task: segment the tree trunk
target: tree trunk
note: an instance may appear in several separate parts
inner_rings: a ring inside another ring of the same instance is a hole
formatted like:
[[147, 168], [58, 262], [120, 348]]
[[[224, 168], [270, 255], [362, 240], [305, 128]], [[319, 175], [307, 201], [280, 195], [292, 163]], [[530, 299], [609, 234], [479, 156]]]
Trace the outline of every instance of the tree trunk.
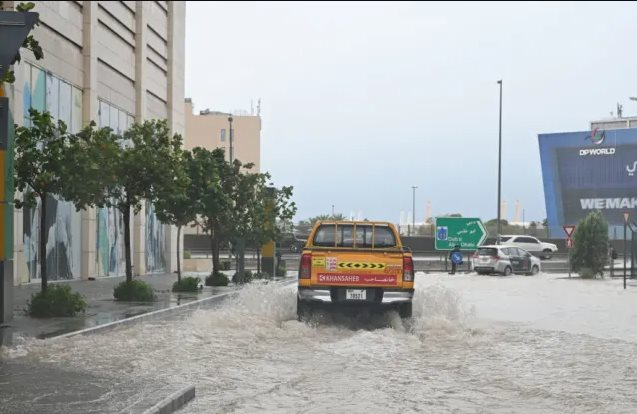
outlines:
[[177, 265], [178, 283], [182, 282], [181, 281], [181, 268], [180, 261], [181, 257], [180, 252], [180, 240], [181, 230], [182, 226], [180, 225], [178, 226], [177, 243]]
[[215, 273], [215, 271], [219, 271], [220, 266], [219, 259], [219, 241], [217, 237], [213, 235], [212, 237], [211, 235], [212, 255], [212, 273]]
[[124, 233], [125, 250], [126, 270], [126, 282], [132, 282], [132, 274], [131, 251], [130, 226], [130, 213], [131, 209], [129, 203], [123, 208]]
[[237, 265], [238, 278], [242, 284], [245, 282], [245, 276], [244, 278], [245, 270], [245, 251], [244, 240], [240, 239], [237, 244], [237, 260], [238, 258]]
[[46, 206], [47, 194], [45, 193], [40, 196], [41, 203], [40, 224], [40, 234], [39, 247], [40, 265], [41, 287], [42, 291], [44, 291], [48, 288], [47, 267], [46, 247], [48, 235], [48, 229], [46, 225]]

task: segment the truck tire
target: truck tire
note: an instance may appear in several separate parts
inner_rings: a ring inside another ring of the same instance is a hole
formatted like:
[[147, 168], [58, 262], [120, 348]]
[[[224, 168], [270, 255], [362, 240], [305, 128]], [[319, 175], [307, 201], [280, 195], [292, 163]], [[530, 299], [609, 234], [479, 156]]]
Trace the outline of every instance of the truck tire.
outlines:
[[413, 303], [409, 302], [407, 303], [401, 304], [399, 308], [399, 316], [403, 319], [408, 319], [412, 317], [412, 304]]
[[297, 320], [300, 322], [307, 320], [309, 315], [310, 310], [308, 305], [307, 303], [302, 301], [297, 297]]

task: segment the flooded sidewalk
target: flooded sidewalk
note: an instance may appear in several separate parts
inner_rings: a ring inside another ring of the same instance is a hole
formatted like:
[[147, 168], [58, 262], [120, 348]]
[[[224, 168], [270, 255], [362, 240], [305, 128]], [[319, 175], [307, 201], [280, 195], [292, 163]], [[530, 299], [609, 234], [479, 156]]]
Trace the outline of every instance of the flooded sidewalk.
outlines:
[[[0, 345], [10, 345], [22, 339], [31, 338], [44, 339], [124, 319], [162, 309], [173, 307], [190, 302], [233, 290], [234, 287], [212, 287], [204, 286], [199, 293], [172, 293], [172, 285], [177, 279], [177, 275], [173, 273], [147, 275], [133, 278], [149, 283], [153, 288], [158, 300], [154, 302], [119, 302], [114, 300], [113, 293], [115, 286], [124, 281], [126, 277], [116, 277], [93, 280], [76, 280], [56, 283], [67, 283], [84, 297], [88, 305], [86, 312], [75, 317], [39, 318], [32, 318], [25, 313], [32, 295], [40, 291], [40, 283], [19, 286], [14, 288], [14, 318], [10, 323], [0, 326]], [[182, 277], [191, 276], [200, 277], [203, 281], [206, 275], [187, 272]]]

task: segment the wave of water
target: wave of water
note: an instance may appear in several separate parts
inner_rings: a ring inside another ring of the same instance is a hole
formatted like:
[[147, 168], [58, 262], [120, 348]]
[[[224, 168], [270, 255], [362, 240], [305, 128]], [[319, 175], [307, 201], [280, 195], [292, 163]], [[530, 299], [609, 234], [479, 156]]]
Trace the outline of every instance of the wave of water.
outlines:
[[254, 283], [243, 289], [238, 296], [217, 309], [198, 310], [186, 317], [171, 321], [152, 321], [103, 334], [57, 341], [31, 341], [3, 352], [3, 358], [18, 358], [95, 371], [152, 385], [153, 381], [196, 384], [198, 398], [185, 409], [184, 413], [233, 412], [468, 412], [634, 412], [637, 408], [637, 395], [633, 391], [637, 381], [637, 344], [550, 331], [528, 331], [510, 323], [476, 328], [477, 310], [467, 306], [456, 291], [441, 285], [417, 286], [413, 320], [404, 324], [394, 311], [367, 325], [324, 321], [317, 323], [296, 322], [296, 287]]

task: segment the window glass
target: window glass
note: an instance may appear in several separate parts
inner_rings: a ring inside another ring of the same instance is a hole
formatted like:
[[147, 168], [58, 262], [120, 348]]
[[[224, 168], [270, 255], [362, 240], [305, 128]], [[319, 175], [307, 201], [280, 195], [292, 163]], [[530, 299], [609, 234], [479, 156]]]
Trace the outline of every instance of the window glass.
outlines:
[[353, 237], [353, 231], [354, 225], [337, 225], [337, 247], [353, 247], [354, 238]]
[[320, 247], [331, 247], [335, 246], [335, 225], [331, 224], [329, 225], [321, 225], [317, 231], [314, 237], [313, 244]]
[[374, 247], [378, 248], [381, 247], [396, 247], [396, 241], [393, 233], [388, 226], [375, 226], [374, 237]]
[[226, 129], [221, 129], [220, 132], [220, 140], [221, 142], [225, 142], [226, 138]]
[[371, 248], [372, 244], [373, 226], [369, 225], [356, 225], [356, 247], [361, 248]]

